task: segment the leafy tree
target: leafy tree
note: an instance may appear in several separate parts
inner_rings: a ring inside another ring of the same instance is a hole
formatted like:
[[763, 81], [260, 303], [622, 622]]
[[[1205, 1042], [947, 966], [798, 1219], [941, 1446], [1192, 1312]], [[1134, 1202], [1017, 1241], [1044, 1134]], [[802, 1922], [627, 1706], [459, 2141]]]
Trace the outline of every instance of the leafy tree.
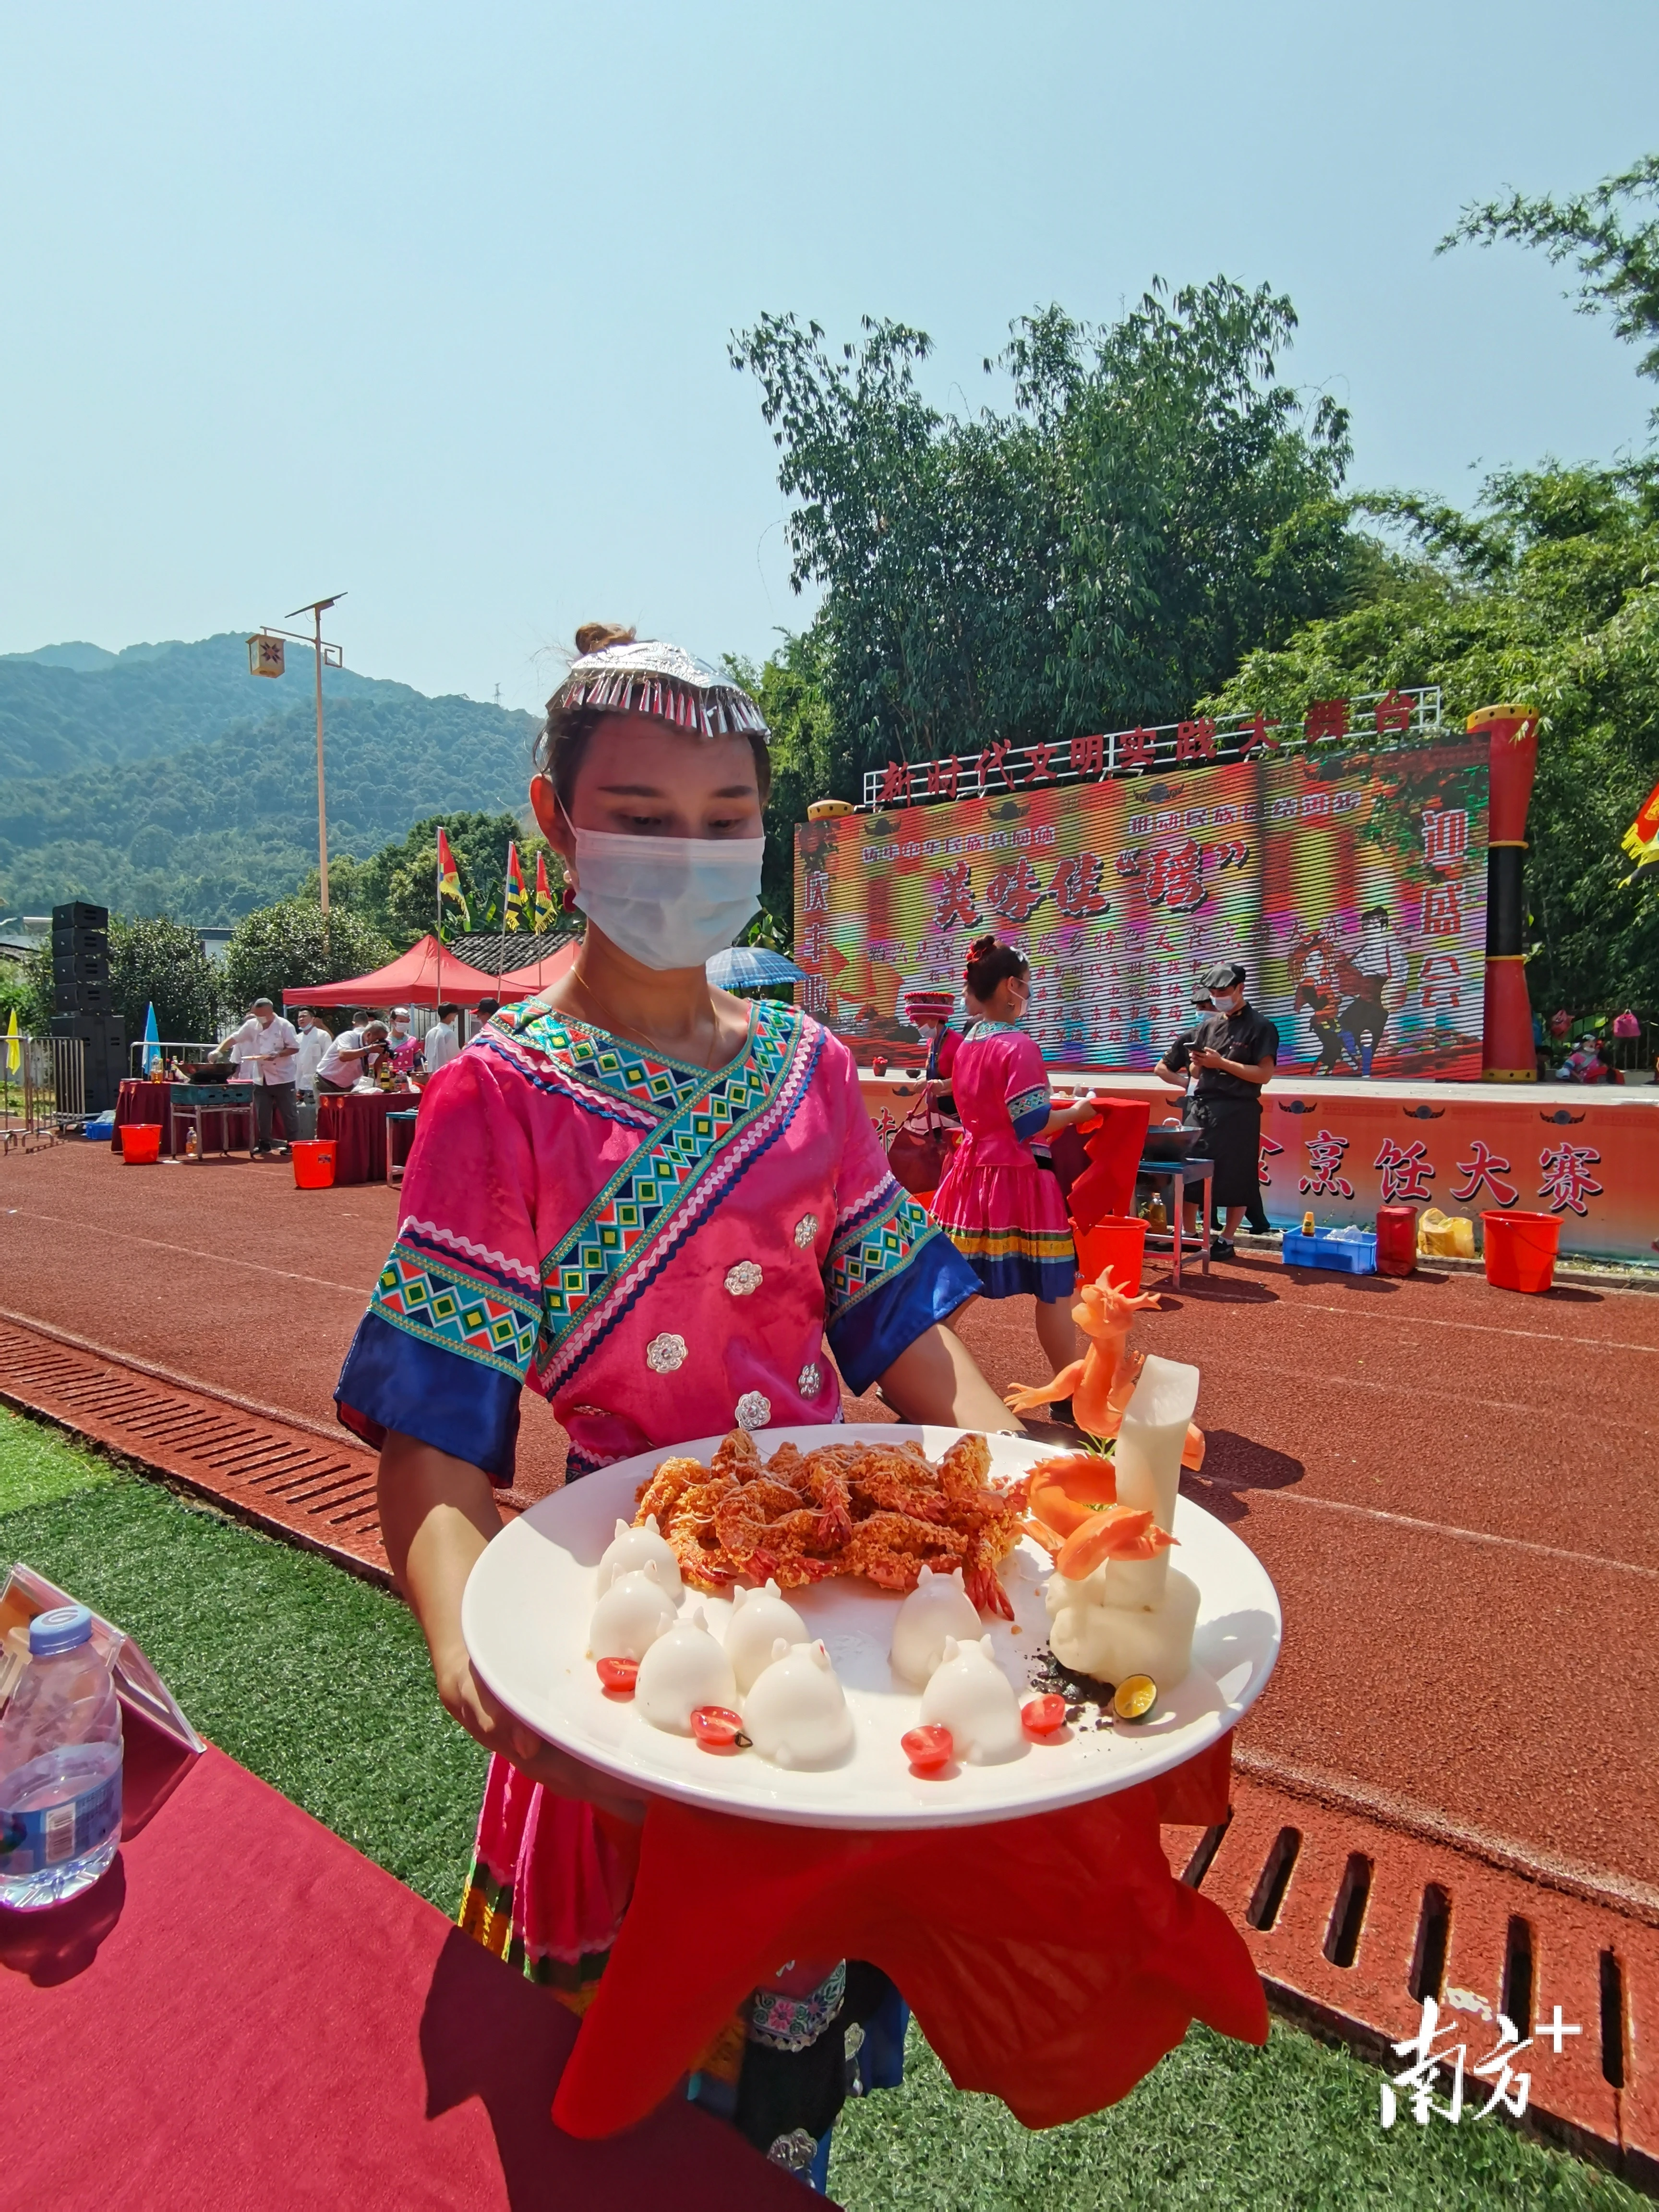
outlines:
[[1541, 248], [1552, 264], [1573, 263], [1578, 274], [1578, 312], [1589, 314], [1611, 310], [1619, 337], [1646, 346], [1638, 363], [1638, 374], [1659, 380], [1659, 216], [1627, 225], [1623, 210], [1633, 210], [1644, 200], [1659, 199], [1659, 154], [1648, 154], [1628, 170], [1559, 204], [1551, 195], [1531, 200], [1516, 191], [1504, 199], [1468, 208], [1437, 250], [1443, 253], [1465, 240], [1487, 245], [1506, 239]]
[[1243, 651], [1282, 641], [1300, 621], [1331, 614], [1378, 582], [1387, 559], [1352, 526], [1339, 493], [1348, 459], [1347, 416], [1328, 399], [1306, 415], [1295, 392], [1274, 380], [1276, 357], [1296, 326], [1289, 301], [1219, 280], [1166, 296], [1160, 286], [1113, 327], [1094, 330], [1052, 308], [1018, 323], [997, 364], [1012, 380], [1012, 408], [967, 418], [940, 414], [921, 397], [915, 372], [932, 350], [927, 334], [895, 322], [865, 320], [862, 343], [832, 352], [819, 325], [769, 314], [732, 342], [732, 364], [756, 374], [781, 458], [780, 485], [797, 500], [789, 523], [795, 589], [815, 580], [826, 594], [812, 646], [834, 727], [827, 764], [848, 797], [866, 765], [978, 748], [997, 739], [1062, 739], [1112, 720], [1170, 720], [1234, 669]]
[[40, 947], [21, 962], [8, 962], [0, 967], [0, 1032], [3, 1031], [13, 1009], [16, 1011], [20, 1030], [25, 1035], [44, 1034], [48, 1027], [52, 1006], [52, 981], [49, 945], [45, 963], [45, 994], [41, 990]]
[[196, 930], [163, 917], [131, 921], [112, 916], [109, 930], [112, 995], [115, 1011], [125, 1018], [129, 1042], [143, 1036], [148, 1007], [154, 1004], [160, 1037], [168, 1042], [211, 1042], [216, 1036], [218, 1009], [217, 978]]
[[804, 634], [786, 635], [782, 647], [759, 667], [737, 656], [726, 657], [731, 676], [757, 699], [770, 729], [771, 789], [764, 816], [768, 839], [763, 879], [763, 913], [745, 934], [745, 940], [787, 952], [793, 927], [793, 831], [814, 799], [858, 794], [839, 786], [852, 775], [837, 750], [834, 718], [824, 690], [823, 629], [816, 625]]
[[1540, 721], [1539, 765], [1529, 820], [1528, 896], [1533, 916], [1530, 988], [1535, 1006], [1580, 1011], [1654, 1005], [1659, 950], [1659, 869], [1643, 870], [1632, 883], [1619, 840], [1659, 775], [1659, 464], [1647, 462], [1620, 469], [1544, 467], [1493, 477], [1474, 514], [1407, 501], [1382, 501], [1413, 531], [1425, 556], [1390, 596], [1299, 629], [1281, 648], [1253, 653], [1207, 704], [1214, 710], [1261, 708], [1293, 730], [1314, 699], [1420, 684], [1441, 684], [1446, 723], [1456, 729], [1474, 709], [1512, 700], [1537, 707]]
[[348, 908], [331, 908], [325, 926], [319, 904], [295, 897], [256, 910], [239, 922], [228, 944], [222, 971], [224, 1000], [228, 1012], [243, 1012], [257, 996], [269, 996], [280, 1008], [284, 988], [343, 981], [384, 965], [396, 957], [397, 948], [360, 915]]

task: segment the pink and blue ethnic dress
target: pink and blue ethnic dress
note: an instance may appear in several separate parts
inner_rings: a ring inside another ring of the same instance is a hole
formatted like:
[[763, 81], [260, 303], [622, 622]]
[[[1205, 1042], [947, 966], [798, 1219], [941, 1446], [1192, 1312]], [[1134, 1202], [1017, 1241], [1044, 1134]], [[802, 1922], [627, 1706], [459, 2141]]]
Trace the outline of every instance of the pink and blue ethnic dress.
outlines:
[[[706, 1434], [840, 1419], [840, 1376], [862, 1393], [911, 1342], [976, 1292], [975, 1274], [890, 1175], [847, 1048], [798, 1010], [757, 1000], [744, 1050], [716, 1073], [654, 1055], [532, 1001], [502, 1012], [428, 1086], [404, 1183], [399, 1232], [343, 1366], [336, 1395], [342, 1420], [374, 1445], [394, 1428], [511, 1483], [522, 1386], [544, 1394], [568, 1435], [568, 1477]], [[580, 2010], [592, 1991], [629, 1900], [631, 1869], [588, 1805], [555, 1796], [497, 1758], [490, 1770], [461, 1924]], [[855, 2041], [863, 2042], [863, 2081], [878, 2087], [890, 1984], [852, 1963], [779, 1974], [779, 1988], [756, 1993], [736, 2048], [706, 2062], [707, 2100], [726, 2100], [750, 2141], [806, 2170], [822, 2160]]]
[[937, 1190], [931, 1210], [975, 1274], [982, 1294], [994, 1299], [1027, 1293], [1048, 1303], [1071, 1295], [1077, 1278], [1075, 1249], [1059, 1182], [1040, 1163], [1031, 1146], [1048, 1121], [1053, 1105], [1047, 1069], [1036, 1042], [1015, 1025], [981, 1020], [966, 1033], [951, 1066], [950, 1082], [963, 1134]]

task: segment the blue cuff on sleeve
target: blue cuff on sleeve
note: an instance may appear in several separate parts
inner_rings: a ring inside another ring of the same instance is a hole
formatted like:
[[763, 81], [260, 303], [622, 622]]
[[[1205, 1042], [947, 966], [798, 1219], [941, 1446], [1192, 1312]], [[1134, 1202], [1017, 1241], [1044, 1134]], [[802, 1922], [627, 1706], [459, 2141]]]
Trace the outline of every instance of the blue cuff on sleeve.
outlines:
[[480, 1363], [422, 1342], [370, 1311], [361, 1321], [334, 1392], [338, 1419], [351, 1431], [378, 1449], [388, 1431], [397, 1431], [482, 1468], [495, 1485], [509, 1486], [514, 1479], [521, 1382]]
[[1042, 1131], [1052, 1109], [1052, 1097], [1049, 1085], [1045, 1082], [1015, 1096], [1008, 1100], [1008, 1109], [1015, 1134], [1024, 1142]]
[[865, 1392], [904, 1350], [931, 1327], [943, 1321], [981, 1289], [978, 1276], [943, 1232], [934, 1227], [920, 1241], [900, 1272], [869, 1288], [828, 1326], [826, 1332], [834, 1357], [849, 1389], [855, 1394]]

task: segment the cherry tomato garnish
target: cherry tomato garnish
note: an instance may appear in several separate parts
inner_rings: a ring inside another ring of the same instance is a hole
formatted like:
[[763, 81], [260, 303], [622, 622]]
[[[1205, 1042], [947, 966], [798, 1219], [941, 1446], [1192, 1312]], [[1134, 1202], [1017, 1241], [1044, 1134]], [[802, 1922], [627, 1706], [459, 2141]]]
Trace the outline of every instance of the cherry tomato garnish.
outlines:
[[1066, 1722], [1066, 1705], [1064, 1697], [1051, 1693], [1040, 1696], [1027, 1702], [1021, 1710], [1022, 1726], [1029, 1736], [1039, 1740], [1051, 1738], [1063, 1729]]
[[634, 1694], [639, 1669], [637, 1661], [617, 1657], [602, 1657], [597, 1662], [597, 1671], [605, 1692], [628, 1696]]
[[748, 1747], [750, 1739], [744, 1734], [741, 1716], [729, 1709], [706, 1705], [694, 1710], [690, 1716], [692, 1729], [697, 1741], [704, 1748], [720, 1751]]
[[955, 1755], [954, 1741], [950, 1729], [941, 1724], [924, 1724], [906, 1733], [901, 1739], [901, 1745], [914, 1771], [923, 1774], [938, 1772], [951, 1764]]

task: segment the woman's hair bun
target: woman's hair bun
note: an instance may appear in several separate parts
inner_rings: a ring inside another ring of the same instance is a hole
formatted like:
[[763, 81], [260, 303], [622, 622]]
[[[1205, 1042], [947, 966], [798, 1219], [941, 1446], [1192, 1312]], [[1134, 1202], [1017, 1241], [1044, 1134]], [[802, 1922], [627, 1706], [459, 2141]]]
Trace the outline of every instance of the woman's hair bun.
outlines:
[[994, 935], [986, 934], [973, 941], [964, 969], [964, 984], [970, 996], [983, 1003], [1004, 979], [1022, 979], [1028, 974], [1028, 961], [1015, 947], [1001, 943]]
[[591, 622], [581, 624], [575, 632], [575, 644], [578, 654], [584, 656], [597, 653], [614, 645], [635, 641], [636, 629], [605, 623]]

